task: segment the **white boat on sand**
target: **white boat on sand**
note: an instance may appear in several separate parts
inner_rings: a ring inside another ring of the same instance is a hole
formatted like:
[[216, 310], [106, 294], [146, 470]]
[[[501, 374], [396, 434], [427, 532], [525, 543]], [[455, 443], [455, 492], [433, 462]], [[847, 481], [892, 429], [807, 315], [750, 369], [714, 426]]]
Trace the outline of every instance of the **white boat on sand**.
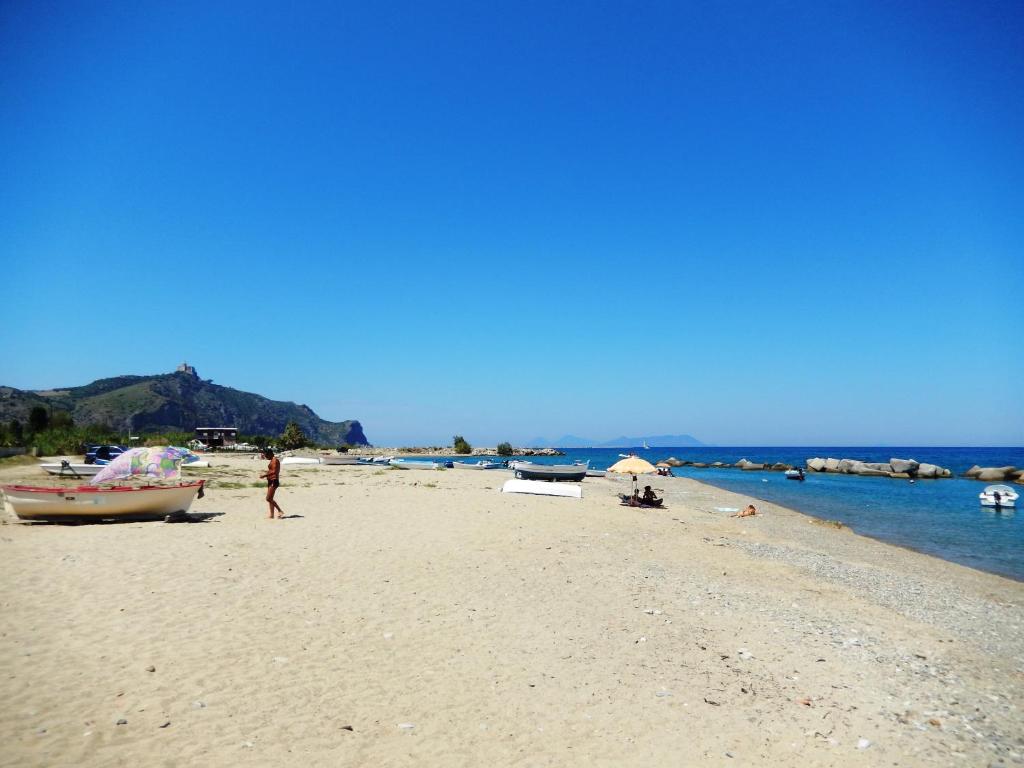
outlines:
[[473, 463], [454, 461], [453, 465], [455, 469], [476, 470], [484, 470], [502, 468], [502, 463], [481, 460], [480, 461]]
[[502, 493], [516, 493], [578, 498], [582, 498], [582, 486], [562, 483], [554, 483], [543, 481], [512, 479], [505, 482], [502, 487]]
[[358, 465], [362, 463], [356, 456], [324, 456], [320, 458], [320, 463], [326, 465]]
[[288, 456], [281, 459], [281, 465], [313, 465], [320, 464], [321, 460], [315, 457]]
[[42, 463], [38, 465], [42, 470], [52, 475], [57, 475], [74, 478], [77, 477], [91, 477], [95, 475], [104, 468], [102, 465], [94, 464], [85, 464], [73, 463], [63, 460], [58, 463]]
[[169, 486], [115, 487], [82, 486], [75, 488], [62, 488], [9, 485], [1, 486], [7, 503], [18, 518], [26, 520], [102, 520], [106, 519], [131, 520], [161, 519], [172, 513], [186, 512], [198, 494], [202, 492], [204, 480]]
[[390, 466], [401, 469], [439, 470], [443, 467], [443, 463], [434, 461], [399, 459], [395, 458], [390, 460]]

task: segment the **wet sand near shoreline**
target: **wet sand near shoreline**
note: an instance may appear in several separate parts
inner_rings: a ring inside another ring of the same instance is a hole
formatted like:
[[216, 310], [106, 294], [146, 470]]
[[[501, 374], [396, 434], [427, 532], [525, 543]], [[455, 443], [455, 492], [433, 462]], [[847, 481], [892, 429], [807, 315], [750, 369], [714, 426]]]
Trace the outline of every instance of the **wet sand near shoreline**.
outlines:
[[[0, 765], [343, 765], [811, 765], [979, 765], [1019, 763], [1024, 753], [1024, 641], [1021, 636], [1024, 585], [878, 542], [773, 505], [756, 503], [765, 514], [738, 520], [715, 508], [743, 508], [751, 499], [683, 478], [651, 479], [667, 498], [667, 510], [620, 507], [629, 479], [588, 478], [582, 500], [500, 494], [507, 472], [393, 470], [358, 466], [284, 467], [278, 500], [289, 518], [267, 521], [257, 460], [230, 456], [192, 474], [210, 479], [207, 495], [191, 509], [209, 516], [194, 524], [23, 525], [7, 516], [0, 530]], [[32, 466], [0, 469], [2, 482], [53, 483]]]

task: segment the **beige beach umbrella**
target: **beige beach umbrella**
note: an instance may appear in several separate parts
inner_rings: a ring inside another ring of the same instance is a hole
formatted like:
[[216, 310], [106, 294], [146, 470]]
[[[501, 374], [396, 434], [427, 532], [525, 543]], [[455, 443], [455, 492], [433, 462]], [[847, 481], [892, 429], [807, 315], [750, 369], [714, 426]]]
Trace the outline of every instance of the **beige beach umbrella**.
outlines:
[[645, 460], [635, 456], [631, 456], [627, 458], [622, 459], [607, 469], [608, 472], [633, 475], [634, 489], [636, 491], [636, 476], [642, 474], [657, 474], [657, 468]]

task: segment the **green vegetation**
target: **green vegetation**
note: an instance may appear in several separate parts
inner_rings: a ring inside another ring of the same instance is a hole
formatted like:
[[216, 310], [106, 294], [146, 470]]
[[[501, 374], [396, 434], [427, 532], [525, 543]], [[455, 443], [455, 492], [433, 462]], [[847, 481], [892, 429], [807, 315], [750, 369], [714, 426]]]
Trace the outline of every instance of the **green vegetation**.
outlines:
[[305, 434], [296, 422], [289, 420], [279, 440], [279, 444], [282, 450], [292, 450], [304, 447], [310, 443]]
[[497, 445], [496, 451], [497, 455], [502, 456], [513, 456], [513, 450], [512, 445], [508, 442], [503, 442]]
[[46, 430], [49, 425], [49, 416], [46, 408], [41, 406], [36, 406], [31, 409], [28, 418], [29, 428], [32, 433], [37, 433]]
[[453, 438], [453, 446], [455, 454], [470, 454], [472, 451], [472, 446], [460, 435], [455, 435]]

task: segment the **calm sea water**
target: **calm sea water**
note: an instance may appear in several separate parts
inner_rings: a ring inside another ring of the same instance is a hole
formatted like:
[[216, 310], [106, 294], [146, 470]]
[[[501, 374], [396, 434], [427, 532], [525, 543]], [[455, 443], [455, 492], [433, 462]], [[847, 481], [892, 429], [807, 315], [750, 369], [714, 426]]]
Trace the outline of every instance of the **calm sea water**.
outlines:
[[[890, 478], [808, 473], [805, 483], [786, 480], [782, 473], [684, 467], [672, 470], [678, 476], [689, 477], [758, 499], [769, 501], [821, 518], [840, 521], [859, 533], [978, 569], [1024, 581], [1024, 503], [1018, 511], [997, 512], [979, 505], [978, 495], [987, 483], [959, 478], [910, 482]], [[564, 463], [568, 460], [590, 460], [593, 469], [605, 469], [619, 459], [619, 453], [635, 452], [653, 464], [672, 455], [681, 460], [734, 463], [743, 457], [755, 462], [781, 462], [802, 466], [806, 459], [817, 456], [885, 462], [893, 457], [910, 458], [948, 468], [957, 476], [973, 465], [1024, 467], [1024, 448], [804, 447], [681, 447], [641, 449], [564, 449], [568, 456], [555, 459], [535, 458], [543, 463]]]

